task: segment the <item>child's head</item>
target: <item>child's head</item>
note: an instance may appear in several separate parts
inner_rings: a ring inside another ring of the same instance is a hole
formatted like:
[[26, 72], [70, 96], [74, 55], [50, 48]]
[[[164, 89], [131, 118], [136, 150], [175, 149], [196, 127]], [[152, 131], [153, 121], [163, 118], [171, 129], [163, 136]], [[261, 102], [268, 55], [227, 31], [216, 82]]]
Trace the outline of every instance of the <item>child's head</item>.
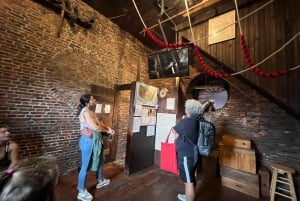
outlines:
[[58, 182], [58, 168], [55, 159], [48, 157], [35, 157], [21, 160], [11, 169], [2, 174], [0, 178], [0, 200], [11, 201], [54, 201], [55, 188]]

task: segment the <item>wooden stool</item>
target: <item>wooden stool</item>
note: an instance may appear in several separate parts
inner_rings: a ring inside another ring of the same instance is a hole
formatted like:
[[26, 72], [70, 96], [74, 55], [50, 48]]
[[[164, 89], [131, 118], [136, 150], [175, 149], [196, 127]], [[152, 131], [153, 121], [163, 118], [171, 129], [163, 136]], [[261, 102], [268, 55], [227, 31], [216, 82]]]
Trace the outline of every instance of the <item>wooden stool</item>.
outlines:
[[[293, 174], [295, 173], [295, 170], [289, 167], [283, 165], [277, 164], [273, 164], [272, 166], [273, 170], [271, 186], [270, 191], [271, 201], [274, 201], [275, 195], [276, 194], [290, 199], [293, 201], [297, 201], [294, 185], [292, 175]], [[278, 184], [282, 184], [280, 186], [276, 185]]]

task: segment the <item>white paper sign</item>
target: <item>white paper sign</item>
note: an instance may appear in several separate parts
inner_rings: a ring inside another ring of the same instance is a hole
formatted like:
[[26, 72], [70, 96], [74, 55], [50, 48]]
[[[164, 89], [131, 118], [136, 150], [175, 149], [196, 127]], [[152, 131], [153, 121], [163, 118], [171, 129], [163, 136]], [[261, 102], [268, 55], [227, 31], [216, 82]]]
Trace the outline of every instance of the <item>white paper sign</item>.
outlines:
[[174, 110], [175, 108], [175, 98], [167, 98], [166, 101], [166, 109], [169, 110]]
[[134, 116], [141, 116], [142, 112], [142, 105], [135, 105], [135, 109]]
[[155, 134], [155, 126], [147, 126], [147, 131], [146, 136], [154, 136]]
[[[171, 128], [176, 125], [176, 114], [162, 113], [157, 113], [157, 123], [156, 130], [155, 145], [155, 149], [157, 150], [161, 150], [161, 142], [164, 142], [166, 139], [167, 135], [168, 135]], [[174, 136], [172, 133], [170, 136], [170, 140], [173, 140], [174, 142]]]
[[102, 104], [96, 104], [95, 113], [101, 113], [102, 111]]
[[166, 126], [174, 126], [176, 123], [176, 114], [164, 113], [157, 113], [157, 125]]
[[106, 113], [110, 113], [111, 107], [109, 104], [105, 104], [104, 112]]
[[[171, 126], [157, 126], [156, 129], [155, 146], [155, 150], [159, 150], [160, 152], [161, 148], [161, 142], [164, 142], [166, 140], [168, 133], [169, 135], [170, 129], [173, 127]], [[171, 143], [175, 141], [175, 137], [174, 133], [171, 133], [169, 138], [169, 142]]]
[[140, 117], [134, 117], [133, 120], [133, 125], [132, 130], [133, 134], [135, 132], [140, 132], [140, 129], [141, 121]]

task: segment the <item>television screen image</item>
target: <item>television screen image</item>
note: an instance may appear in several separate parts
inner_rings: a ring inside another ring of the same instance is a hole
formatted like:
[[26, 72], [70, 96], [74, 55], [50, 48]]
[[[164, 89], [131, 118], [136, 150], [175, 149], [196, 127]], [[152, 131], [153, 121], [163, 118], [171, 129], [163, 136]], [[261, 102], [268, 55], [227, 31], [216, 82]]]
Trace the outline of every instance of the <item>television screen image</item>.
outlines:
[[151, 55], [148, 56], [148, 65], [149, 79], [165, 78], [176, 77], [181, 77], [188, 76], [189, 74], [189, 49], [190, 48], [187, 47], [179, 49], [163, 52], [162, 52]]

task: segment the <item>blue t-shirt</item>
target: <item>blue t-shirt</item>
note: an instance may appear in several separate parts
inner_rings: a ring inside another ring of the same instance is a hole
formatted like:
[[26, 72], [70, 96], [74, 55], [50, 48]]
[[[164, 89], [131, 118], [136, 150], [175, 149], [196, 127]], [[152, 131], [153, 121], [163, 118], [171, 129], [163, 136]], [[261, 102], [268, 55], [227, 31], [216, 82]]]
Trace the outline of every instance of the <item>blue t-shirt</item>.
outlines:
[[173, 127], [175, 131], [179, 134], [179, 136], [176, 141], [176, 147], [177, 153], [179, 157], [187, 156], [189, 157], [193, 157], [194, 152], [193, 147], [187, 139], [183, 139], [185, 138], [181, 135], [183, 134], [189, 138], [194, 144], [197, 144], [198, 134], [198, 120], [194, 118], [188, 117], [189, 118], [182, 119], [177, 125]]

